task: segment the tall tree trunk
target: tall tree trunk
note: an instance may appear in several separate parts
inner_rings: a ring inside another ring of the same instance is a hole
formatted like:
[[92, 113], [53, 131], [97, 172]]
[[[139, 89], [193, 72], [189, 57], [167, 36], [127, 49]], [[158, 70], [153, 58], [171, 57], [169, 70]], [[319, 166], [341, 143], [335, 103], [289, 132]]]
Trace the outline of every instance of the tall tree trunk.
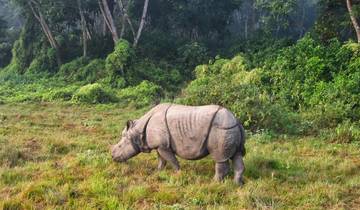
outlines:
[[140, 38], [145, 22], [146, 17], [147, 13], [149, 0], [145, 0], [144, 5], [143, 11], [140, 24], [137, 34], [134, 40], [133, 47], [136, 47]]
[[120, 39], [122, 39], [125, 33], [126, 27], [126, 18], [124, 14], [123, 13], [121, 20], [121, 26]]
[[352, 8], [352, 1], [350, 0], [346, 0], [347, 6], [347, 7], [351, 20], [356, 32], [357, 38], [358, 43], [360, 43], [360, 27], [355, 16], [354, 16]]
[[302, 1], [302, 14], [300, 24], [300, 28], [299, 39], [304, 35], [305, 29], [305, 21], [306, 15], [305, 17], [306, 13], [306, 2], [304, 1]]
[[[60, 48], [49, 27], [42, 13], [38, 7], [38, 3], [36, 1], [32, 0], [31, 0], [27, 2], [34, 16], [38, 21], [40, 23], [41, 27], [51, 46], [51, 47], [55, 49], [56, 53], [57, 62], [58, 66], [61, 66], [62, 62], [60, 50]], [[33, 5], [34, 4], [37, 8], [37, 12], [36, 10]]]
[[[126, 8], [122, 0], [119, 0], [117, 1], [120, 8], [123, 14], [123, 21], [124, 21], [125, 18], [128, 23], [130, 27], [132, 33], [134, 37], [134, 39], [136, 35], [135, 30], [133, 26], [132, 22], [127, 12], [129, 8], [130, 4], [130, 1], [128, 2]], [[122, 30], [124, 30], [126, 29], [123, 27]], [[125, 26], [124, 22], [123, 22], [123, 26], [124, 26]], [[125, 31], [124, 32], [122, 31], [124, 33]]]
[[79, 11], [81, 19], [82, 36], [83, 52], [83, 57], [87, 57], [87, 42], [90, 37], [87, 35], [89, 35], [87, 29], [85, 15], [84, 17], [84, 12], [82, 8], [81, 0], [77, 0], [78, 5], [79, 9]]
[[103, 14], [106, 24], [112, 35], [112, 36], [114, 43], [115, 45], [119, 39], [118, 32], [117, 34], [117, 29], [115, 25], [114, 20], [113, 18], [107, 2], [107, 0], [99, 0], [99, 4], [102, 15]]
[[103, 16], [103, 13], [101, 13], [103, 17], [103, 22], [102, 20], [101, 25], [102, 35], [105, 36], [107, 32], [107, 27], [108, 29], [107, 24], [104, 14]]
[[249, 17], [248, 19], [248, 14], [245, 15], [244, 26], [244, 31], [245, 35], [244, 33], [245, 39], [246, 41], [248, 38], [248, 25], [249, 19], [248, 21]]

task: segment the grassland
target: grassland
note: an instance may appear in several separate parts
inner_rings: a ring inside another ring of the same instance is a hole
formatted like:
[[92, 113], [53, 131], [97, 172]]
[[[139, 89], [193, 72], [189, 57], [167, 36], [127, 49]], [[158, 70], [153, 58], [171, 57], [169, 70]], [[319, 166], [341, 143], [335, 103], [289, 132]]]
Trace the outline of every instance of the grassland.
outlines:
[[125, 164], [119, 164], [112, 162], [109, 151], [109, 146], [115, 143], [126, 120], [140, 116], [147, 109], [137, 110], [130, 108], [121, 108], [115, 105], [79, 106], [62, 104], [34, 103], [32, 104], [8, 104], [0, 105], [0, 209], [212, 209], [360, 209], [360, 145], [355, 143], [349, 144], [337, 144], [325, 139], [310, 137], [298, 138], [292, 137], [272, 139], [265, 135], [259, 134], [249, 138], [246, 145], [248, 151], [245, 161], [247, 168], [245, 175], [246, 186], [239, 188], [232, 183], [231, 176], [223, 183], [212, 182], [214, 167], [213, 161], [209, 158], [197, 161], [181, 161], [182, 171], [178, 174], [167, 168], [163, 171], [158, 171], [155, 153], [139, 155]]

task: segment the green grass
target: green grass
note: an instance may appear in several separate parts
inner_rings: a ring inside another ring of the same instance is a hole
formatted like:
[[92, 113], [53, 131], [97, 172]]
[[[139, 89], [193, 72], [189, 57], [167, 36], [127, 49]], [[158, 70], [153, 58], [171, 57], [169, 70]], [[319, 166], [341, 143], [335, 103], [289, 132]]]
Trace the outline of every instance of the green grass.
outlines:
[[0, 209], [180, 209], [360, 209], [360, 146], [356, 144], [336, 144], [326, 140], [308, 137], [300, 138], [273, 139], [257, 135], [247, 141], [245, 185], [242, 189], [232, 184], [232, 176], [228, 177], [224, 183], [213, 182], [214, 164], [210, 157], [197, 161], [181, 161], [182, 171], [176, 174], [169, 166], [163, 171], [157, 171], [157, 161], [155, 152], [148, 154], [142, 154], [123, 164], [112, 163], [108, 147], [115, 143], [126, 120], [142, 115], [147, 109], [137, 110], [111, 105], [84, 106], [65, 104], [33, 103], [31, 104], [4, 104], [0, 106]]

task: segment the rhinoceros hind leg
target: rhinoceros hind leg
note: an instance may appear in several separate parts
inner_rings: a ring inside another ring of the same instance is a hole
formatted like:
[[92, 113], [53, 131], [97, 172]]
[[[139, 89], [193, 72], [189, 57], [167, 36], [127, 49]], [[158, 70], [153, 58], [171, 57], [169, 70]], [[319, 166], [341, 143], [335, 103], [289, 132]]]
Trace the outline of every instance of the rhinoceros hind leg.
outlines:
[[217, 181], [222, 181], [227, 174], [228, 174], [229, 170], [229, 161], [224, 161], [226, 162], [217, 162], [215, 166], [215, 174], [214, 179]]
[[175, 156], [175, 155], [172, 151], [167, 149], [160, 148], [156, 151], [158, 151], [159, 156], [163, 158], [165, 160], [171, 164], [176, 171], [180, 170], [179, 162], [178, 161]]
[[243, 185], [244, 184], [243, 177], [242, 178], [245, 168], [242, 155], [240, 153], [236, 153], [232, 159], [233, 163], [234, 171], [234, 182], [239, 185]]
[[159, 153], [157, 150], [158, 158], [158, 170], [161, 170], [165, 168], [163, 167], [165, 167], [167, 162], [166, 161]]

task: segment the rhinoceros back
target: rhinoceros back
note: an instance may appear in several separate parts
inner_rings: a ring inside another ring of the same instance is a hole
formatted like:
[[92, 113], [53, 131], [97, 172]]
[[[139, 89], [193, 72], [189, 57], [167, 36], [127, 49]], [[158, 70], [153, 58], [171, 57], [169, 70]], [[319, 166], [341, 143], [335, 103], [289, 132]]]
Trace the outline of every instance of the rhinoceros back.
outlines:
[[167, 123], [171, 137], [171, 146], [177, 153], [181, 157], [188, 159], [198, 159], [207, 154], [206, 141], [209, 131], [211, 125], [213, 120], [216, 113], [219, 109], [219, 106], [213, 105], [192, 107], [192, 106], [173, 105], [168, 111], [166, 115]]

